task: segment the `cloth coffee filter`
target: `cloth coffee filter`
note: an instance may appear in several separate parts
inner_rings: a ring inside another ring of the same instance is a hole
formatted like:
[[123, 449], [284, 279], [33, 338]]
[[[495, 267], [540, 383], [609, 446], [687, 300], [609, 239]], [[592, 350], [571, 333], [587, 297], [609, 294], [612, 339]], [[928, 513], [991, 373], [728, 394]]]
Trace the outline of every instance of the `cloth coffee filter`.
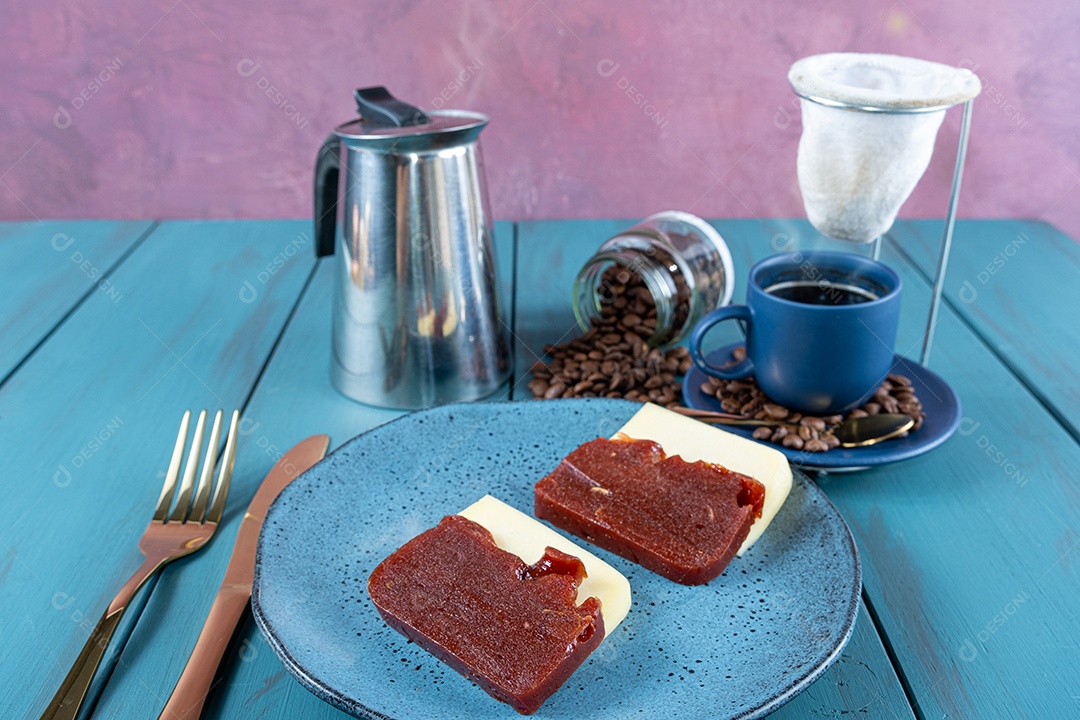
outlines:
[[[929, 164], [937, 133], [948, 108], [977, 96], [981, 90], [980, 80], [968, 70], [919, 59], [880, 54], [832, 53], [807, 57], [793, 64], [787, 78], [801, 99], [803, 130], [798, 150], [797, 173], [807, 215], [814, 227], [829, 237], [863, 243], [870, 242], [886, 232]], [[849, 107], [830, 107], [831, 102]]]

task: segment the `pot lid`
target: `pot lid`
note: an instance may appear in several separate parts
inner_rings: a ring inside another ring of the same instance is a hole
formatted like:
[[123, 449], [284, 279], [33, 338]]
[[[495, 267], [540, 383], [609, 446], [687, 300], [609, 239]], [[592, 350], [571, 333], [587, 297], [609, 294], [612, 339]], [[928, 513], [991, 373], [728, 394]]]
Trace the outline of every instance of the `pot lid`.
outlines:
[[360, 145], [392, 143], [399, 146], [403, 140], [410, 145], [422, 146], [426, 143], [443, 145], [471, 141], [487, 123], [488, 117], [480, 113], [456, 110], [447, 110], [427, 112], [395, 98], [382, 86], [357, 89], [354, 93], [360, 118], [349, 121], [336, 127], [334, 132], [348, 143]]

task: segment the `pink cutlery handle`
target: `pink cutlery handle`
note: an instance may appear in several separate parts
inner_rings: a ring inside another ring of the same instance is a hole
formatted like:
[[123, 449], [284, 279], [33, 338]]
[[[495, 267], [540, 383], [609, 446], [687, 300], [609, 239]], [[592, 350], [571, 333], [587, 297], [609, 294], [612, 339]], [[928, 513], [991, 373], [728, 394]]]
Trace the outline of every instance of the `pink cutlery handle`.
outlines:
[[206, 700], [212, 688], [215, 675], [235, 630], [250, 601], [250, 587], [236, 587], [232, 593], [224, 590], [216, 596], [206, 621], [188, 661], [167, 703], [158, 720], [191, 720], [201, 717]]

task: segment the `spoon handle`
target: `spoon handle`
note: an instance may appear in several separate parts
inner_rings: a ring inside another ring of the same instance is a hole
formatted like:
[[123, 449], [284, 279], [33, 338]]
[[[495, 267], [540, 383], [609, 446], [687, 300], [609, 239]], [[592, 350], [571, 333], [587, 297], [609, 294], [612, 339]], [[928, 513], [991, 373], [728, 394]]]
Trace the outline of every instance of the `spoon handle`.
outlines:
[[740, 415], [681, 407], [675, 407], [674, 411], [685, 416], [704, 422], [715, 424], [759, 426], [773, 427], [788, 424], [778, 420], [746, 418]]

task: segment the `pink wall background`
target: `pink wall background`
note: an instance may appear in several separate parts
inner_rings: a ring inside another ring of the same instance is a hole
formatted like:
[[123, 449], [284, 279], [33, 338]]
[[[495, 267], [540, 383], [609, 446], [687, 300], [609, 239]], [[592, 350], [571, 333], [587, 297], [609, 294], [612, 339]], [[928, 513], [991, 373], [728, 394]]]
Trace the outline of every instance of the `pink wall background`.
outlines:
[[[908, 54], [975, 69], [986, 87], [976, 106], [960, 214], [967, 217], [1045, 218], [1080, 238], [1080, 135], [1077, 131], [1080, 7], [1074, 0], [1048, 0], [1037, 7], [1003, 0], [949, 4], [926, 0], [867, 3], [845, 0], [824, 9], [794, 2], [721, 3], [707, 0], [619, 3], [590, 0], [405, 1], [163, 0], [117, 5], [99, 0], [7, 4], [0, 48], [0, 218], [95, 217], [305, 217], [311, 214], [311, 172], [317, 147], [328, 130], [352, 115], [351, 88], [380, 83], [414, 104], [481, 110], [493, 119], [483, 138], [494, 211], [499, 218], [634, 217], [673, 207], [709, 217], [804, 216], [794, 170], [800, 118], [785, 76], [794, 59], [835, 50]], [[939, 218], [944, 214], [959, 120], [954, 109], [939, 135], [938, 152], [902, 216]]]

